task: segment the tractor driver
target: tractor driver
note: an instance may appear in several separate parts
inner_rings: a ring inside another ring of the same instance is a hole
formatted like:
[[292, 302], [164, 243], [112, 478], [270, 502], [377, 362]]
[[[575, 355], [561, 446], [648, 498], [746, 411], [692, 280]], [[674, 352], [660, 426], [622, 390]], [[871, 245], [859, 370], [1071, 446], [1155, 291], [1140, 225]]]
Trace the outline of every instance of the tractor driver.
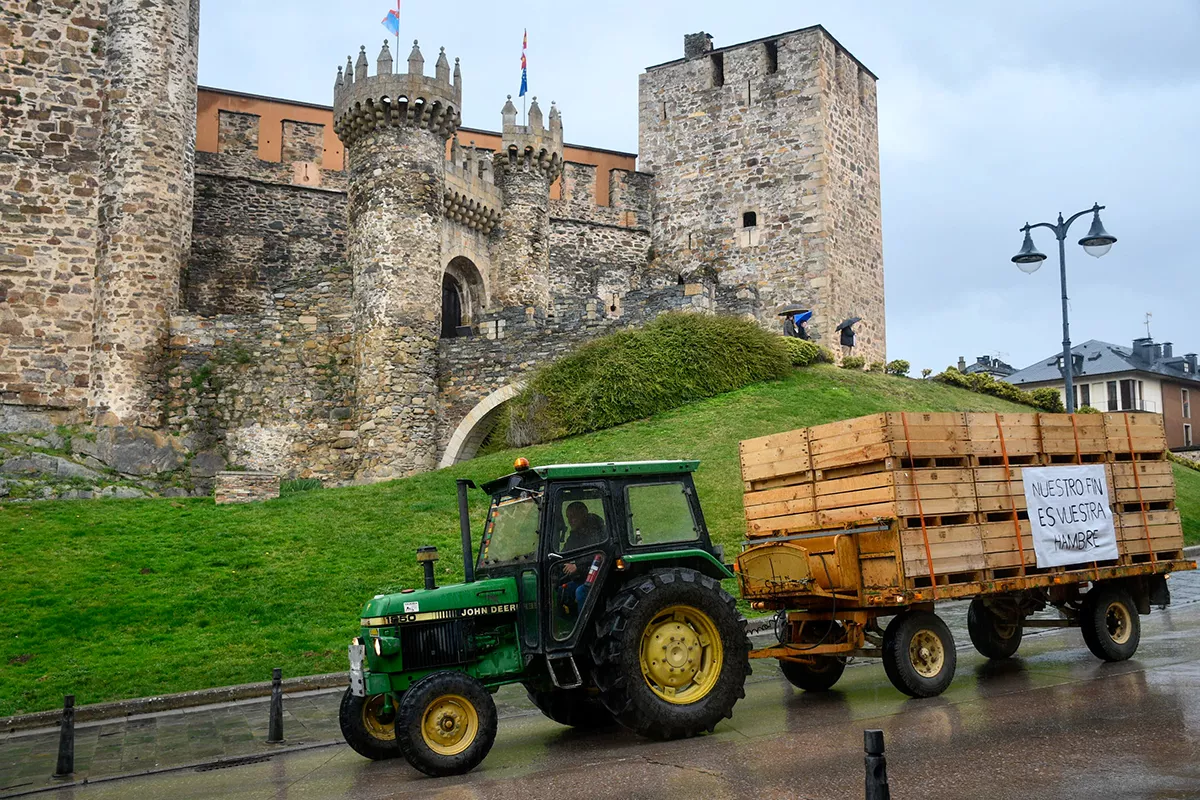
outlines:
[[[568, 552], [600, 544], [604, 539], [604, 521], [599, 515], [589, 512], [585, 503], [576, 500], [567, 506], [565, 514], [569, 529], [561, 551]], [[594, 557], [589, 555], [572, 561], [567, 561], [562, 564], [562, 574], [567, 580], [562, 586], [560, 602], [568, 613], [573, 613], [569, 603], [573, 600], [575, 612], [582, 606], [587, 595], [588, 585], [585, 581]]]

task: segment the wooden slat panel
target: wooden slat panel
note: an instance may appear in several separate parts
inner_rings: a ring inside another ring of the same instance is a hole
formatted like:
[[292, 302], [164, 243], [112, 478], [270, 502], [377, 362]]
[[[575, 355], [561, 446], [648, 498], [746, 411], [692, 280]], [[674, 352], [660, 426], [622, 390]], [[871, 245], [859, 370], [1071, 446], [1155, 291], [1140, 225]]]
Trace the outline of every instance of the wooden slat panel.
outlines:
[[748, 508], [752, 506], [804, 498], [813, 498], [815, 485], [810, 482], [798, 485], [745, 493], [743, 498], [744, 506]]
[[743, 481], [754, 481], [811, 471], [812, 467], [808, 456], [804, 456], [787, 460], [743, 467]]

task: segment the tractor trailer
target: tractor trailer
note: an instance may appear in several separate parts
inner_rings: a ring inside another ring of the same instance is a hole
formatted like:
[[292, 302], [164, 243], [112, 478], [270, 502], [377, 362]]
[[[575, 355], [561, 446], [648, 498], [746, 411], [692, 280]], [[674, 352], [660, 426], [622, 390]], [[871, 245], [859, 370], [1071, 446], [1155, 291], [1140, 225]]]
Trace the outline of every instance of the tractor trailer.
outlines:
[[[418, 770], [436, 776], [465, 773], [483, 761], [497, 736], [497, 712], [491, 695], [502, 685], [521, 684], [542, 714], [564, 725], [587, 728], [617, 723], [644, 737], [673, 740], [706, 732], [733, 713], [753, 658], [777, 658], [784, 676], [801, 690], [824, 691], [836, 684], [848, 657], [879, 657], [892, 684], [913, 697], [935, 696], [949, 685], [956, 664], [952, 633], [932, 611], [938, 600], [972, 598], [968, 626], [973, 644], [989, 659], [1012, 656], [1025, 626], [1080, 625], [1089, 648], [1106, 661], [1130, 658], [1137, 646], [1140, 615], [1169, 602], [1165, 574], [1195, 567], [1145, 516], [1146, 548], [1132, 532], [1117, 560], [1053, 569], [1026, 568], [1022, 543], [1019, 568], [996, 569], [932, 551], [944, 542], [945, 553], [974, 552], [968, 544], [991, 530], [974, 507], [986, 508], [973, 481], [967, 502], [964, 467], [917, 460], [918, 445], [861, 450], [856, 470], [814, 470], [813, 429], [779, 435], [787, 441], [750, 440], [741, 447], [749, 536], [735, 565], [726, 564], [723, 549], [711, 541], [693, 479], [697, 460], [532, 466], [518, 458], [513, 473], [481, 485], [491, 502], [476, 552], [468, 512], [469, 480], [457, 481], [465, 581], [435, 586], [436, 548], [420, 547], [416, 557], [425, 570], [425, 586], [373, 597], [361, 610], [361, 631], [349, 646], [350, 682], [340, 706], [340, 726], [347, 742], [359, 755], [376, 760], [402, 756]], [[743, 617], [720, 581], [735, 578], [752, 608], [776, 611], [777, 642], [752, 650]], [[842, 487], [868, 487], [852, 505], [823, 504], [838, 513], [822, 516], [819, 486], [848, 478]], [[1013, 500], [1009, 534], [1019, 538], [1031, 522]], [[927, 497], [914, 523], [908, 485]], [[1052, 605], [1058, 620], [1033, 620], [1029, 615]], [[1133, 516], [1128, 504], [1109, 504], [1110, 513]], [[1137, 458], [1121, 461], [1126, 473], [1138, 468]], [[942, 483], [929, 469], [953, 472]], [[947, 522], [964, 525], [946, 539]], [[957, 571], [940, 575], [939, 561]], [[1140, 498], [1141, 514], [1154, 504]]]

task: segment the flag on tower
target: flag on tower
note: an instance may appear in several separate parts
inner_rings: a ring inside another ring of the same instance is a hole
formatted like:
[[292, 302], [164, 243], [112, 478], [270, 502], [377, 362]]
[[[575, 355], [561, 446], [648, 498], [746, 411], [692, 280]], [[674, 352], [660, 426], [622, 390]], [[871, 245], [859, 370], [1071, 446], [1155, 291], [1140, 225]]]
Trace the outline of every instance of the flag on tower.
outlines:
[[526, 29], [523, 36], [523, 41], [521, 57], [521, 65], [522, 75], [519, 96], [524, 97], [527, 92], [527, 62], [526, 53], [528, 40], [527, 29]]
[[400, 0], [397, 0], [397, 8], [389, 10], [382, 23], [393, 36], [399, 36], [400, 10]]

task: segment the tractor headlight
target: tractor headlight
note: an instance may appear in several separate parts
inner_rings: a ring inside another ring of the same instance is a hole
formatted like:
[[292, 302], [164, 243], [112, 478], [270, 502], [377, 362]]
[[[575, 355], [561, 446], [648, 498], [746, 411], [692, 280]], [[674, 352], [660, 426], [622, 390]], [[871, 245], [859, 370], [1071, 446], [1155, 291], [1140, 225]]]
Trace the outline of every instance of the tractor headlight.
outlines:
[[401, 643], [399, 639], [391, 636], [385, 636], [381, 635], [372, 638], [372, 647], [377, 657], [385, 657], [392, 656], [400, 652], [401, 647]]

